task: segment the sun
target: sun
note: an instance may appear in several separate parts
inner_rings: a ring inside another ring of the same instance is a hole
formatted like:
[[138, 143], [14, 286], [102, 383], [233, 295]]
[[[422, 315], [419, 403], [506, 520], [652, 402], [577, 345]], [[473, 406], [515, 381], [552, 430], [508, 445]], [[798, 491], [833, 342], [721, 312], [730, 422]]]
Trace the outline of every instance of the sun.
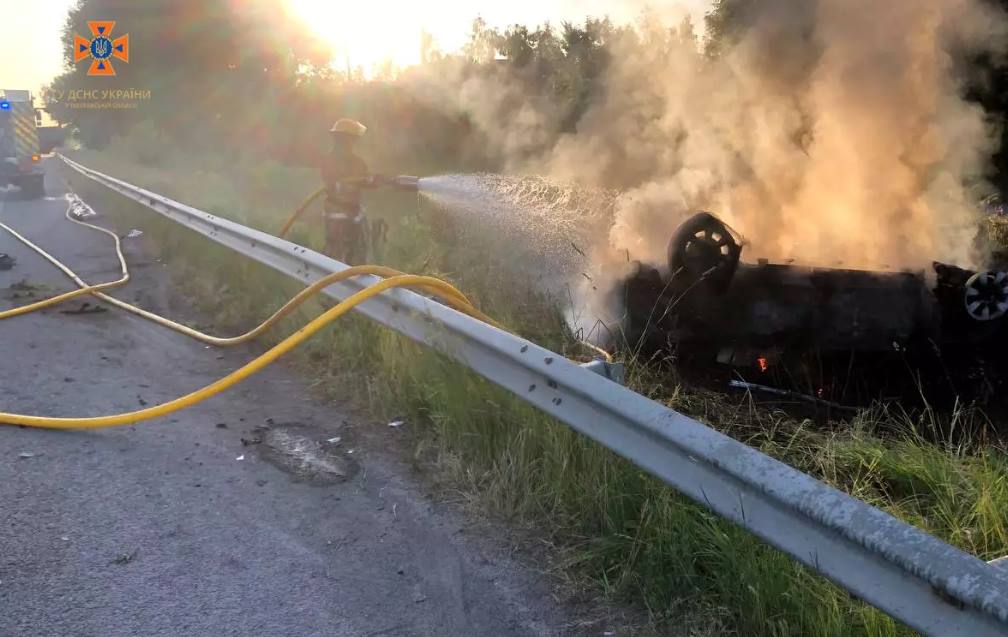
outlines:
[[417, 64], [420, 56], [420, 28], [409, 3], [385, 2], [340, 2], [336, 0], [285, 0], [293, 17], [300, 19], [319, 36], [332, 46], [334, 55], [333, 66], [337, 68], [350, 67], [362, 67], [367, 75], [372, 75], [377, 68], [390, 61], [397, 67], [402, 68]]

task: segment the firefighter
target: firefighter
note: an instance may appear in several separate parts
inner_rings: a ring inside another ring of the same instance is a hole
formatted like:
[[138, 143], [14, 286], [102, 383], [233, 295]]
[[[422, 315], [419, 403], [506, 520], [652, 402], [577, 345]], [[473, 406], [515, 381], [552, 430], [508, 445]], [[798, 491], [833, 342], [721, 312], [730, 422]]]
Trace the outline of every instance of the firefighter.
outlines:
[[326, 188], [326, 194], [324, 211], [326, 236], [325, 253], [338, 260], [351, 265], [361, 264], [366, 258], [367, 247], [364, 209], [362, 205], [362, 191], [382, 185], [386, 181], [382, 176], [369, 174], [366, 163], [355, 151], [356, 142], [367, 130], [363, 124], [351, 119], [344, 118], [338, 120], [330, 130], [333, 140], [332, 152], [324, 158], [321, 169], [322, 178]]

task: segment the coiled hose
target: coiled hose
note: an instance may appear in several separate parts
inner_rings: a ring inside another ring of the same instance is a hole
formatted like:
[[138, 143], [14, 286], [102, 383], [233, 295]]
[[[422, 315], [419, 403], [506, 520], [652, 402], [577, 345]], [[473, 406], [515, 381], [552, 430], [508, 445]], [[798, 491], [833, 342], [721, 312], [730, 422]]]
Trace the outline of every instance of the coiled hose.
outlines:
[[0, 221], [0, 226], [55, 265], [81, 287], [76, 290], [0, 313], [0, 320], [39, 310], [85, 294], [91, 294], [116, 306], [207, 343], [228, 346], [245, 342], [262, 333], [307, 300], [334, 282], [366, 274], [388, 277], [345, 299], [252, 361], [217, 381], [179, 398], [140, 410], [98, 417], [49, 417], [0, 412], [0, 423], [50, 429], [90, 429], [125, 425], [166, 415], [201, 402], [225, 390], [262, 369], [309, 338], [329, 323], [340, 317], [362, 302], [386, 290], [399, 287], [418, 288], [437, 297], [450, 306], [479, 320], [495, 325], [495, 321], [481, 312], [458, 290], [446, 282], [432, 277], [405, 274], [383, 266], [356, 266], [323, 277], [300, 292], [259, 326], [239, 336], [225, 338], [208, 335], [137, 307], [105, 294], [103, 291], [129, 282], [129, 274], [118, 235], [104, 228], [73, 218], [70, 203], [65, 216], [73, 222], [102, 232], [114, 238], [122, 273], [120, 279], [92, 286], [84, 282], [69, 268], [12, 228]]
[[[250, 362], [215, 382], [181, 397], [145, 409], [105, 416], [87, 417], [49, 417], [0, 412], [0, 423], [50, 429], [91, 429], [125, 425], [163, 416], [196, 404], [216, 395], [264, 368], [364, 301], [386, 290], [399, 287], [417, 288], [436, 297], [450, 307], [496, 327], [500, 327], [498, 323], [475, 307], [462, 292], [444, 281], [429, 276], [409, 275], [387, 267], [371, 265], [355, 266], [324, 276], [301, 291], [259, 325], [241, 335], [230, 337], [213, 336], [148, 311], [106, 294], [105, 290], [126, 284], [130, 277], [120, 238], [112, 231], [76, 218], [72, 213], [76, 200], [69, 199], [65, 217], [72, 222], [103, 233], [113, 238], [121, 272], [120, 278], [93, 286], [85, 282], [67, 266], [6, 224], [0, 222], [2, 228], [53, 264], [78, 285], [78, 289], [29, 304], [0, 312], [0, 320], [34, 312], [88, 294], [115, 306], [205, 343], [217, 346], [232, 346], [244, 343], [262, 334], [310, 298], [335, 282], [362, 275], [386, 277], [337, 304], [273, 347]], [[325, 189], [320, 189], [303, 202], [284, 226], [284, 233], [293, 222]], [[612, 360], [607, 352], [586, 343], [588, 347]]]

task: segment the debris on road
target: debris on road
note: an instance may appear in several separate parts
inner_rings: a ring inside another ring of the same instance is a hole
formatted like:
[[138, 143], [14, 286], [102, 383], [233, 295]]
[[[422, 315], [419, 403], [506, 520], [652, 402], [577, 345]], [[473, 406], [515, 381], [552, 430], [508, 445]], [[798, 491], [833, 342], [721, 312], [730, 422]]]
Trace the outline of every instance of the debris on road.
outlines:
[[227, 424], [223, 422], [220, 422], [216, 424], [216, 428], [223, 429], [227, 429]]
[[69, 214], [79, 220], [93, 218], [98, 216], [96, 212], [76, 195], [74, 194], [68, 194], [67, 198], [69, 202]]
[[243, 454], [236, 457], [236, 461], [241, 461], [245, 459], [245, 455]]
[[42, 291], [46, 289], [46, 286], [31, 283], [26, 279], [22, 279], [12, 284], [7, 288], [12, 291], [23, 292], [31, 292]]
[[843, 405], [838, 403], [795, 391], [785, 390], [764, 385], [744, 381], [732, 378], [729, 382], [729, 388], [736, 389], [743, 389], [749, 391], [757, 391], [782, 397], [811, 403], [835, 410], [855, 413], [859, 410], [855, 407]]
[[389, 423], [388, 422], [388, 427], [394, 428], [398, 428], [404, 425], [406, 423], [405, 422], [401, 420], [397, 420]]
[[31, 452], [22, 452], [17, 456], [21, 459], [27, 459], [32, 458], [36, 456], [36, 454]]
[[78, 309], [72, 310], [61, 310], [61, 314], [73, 315], [94, 314], [107, 312], [107, 309], [101, 306], [96, 305], [92, 305], [88, 302], [84, 302]]
[[327, 442], [330, 444], [336, 445], [340, 444], [341, 440], [341, 436], [337, 436], [327, 439]]
[[21, 291], [32, 291], [36, 290], [41, 287], [28, 282], [27, 279], [23, 279], [10, 285], [9, 288], [10, 290]]
[[264, 448], [261, 453], [262, 458], [299, 479], [316, 484], [327, 484], [345, 481], [355, 470], [355, 466], [339, 454], [336, 449], [310, 438], [308, 429], [301, 427], [278, 427], [265, 432], [263, 438]]
[[16, 264], [16, 259], [5, 253], [0, 253], [0, 271], [11, 270]]
[[117, 556], [110, 564], [125, 565], [131, 563], [136, 558], [139, 549], [135, 549], [128, 553], [123, 553]]
[[143, 231], [136, 229], [132, 229], [123, 237], [129, 239], [140, 237], [143, 233]]
[[5, 297], [9, 300], [14, 300], [24, 298], [36, 298], [36, 293], [46, 290], [46, 286], [29, 283], [25, 278], [8, 286], [11, 293]]

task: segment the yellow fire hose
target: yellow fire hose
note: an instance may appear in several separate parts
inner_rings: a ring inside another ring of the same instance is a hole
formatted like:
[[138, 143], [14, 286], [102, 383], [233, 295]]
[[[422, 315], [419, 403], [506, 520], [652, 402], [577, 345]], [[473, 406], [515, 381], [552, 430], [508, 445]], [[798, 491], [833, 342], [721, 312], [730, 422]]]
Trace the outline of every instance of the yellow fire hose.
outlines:
[[[122, 274], [122, 278], [110, 282], [92, 286], [82, 280], [64, 264], [22, 235], [0, 221], [0, 227], [6, 230], [59, 269], [77, 284], [80, 289], [0, 313], [0, 320], [48, 307], [84, 294], [90, 294], [115, 306], [205, 343], [217, 346], [232, 346], [244, 343], [262, 334], [310, 298], [333, 283], [360, 275], [374, 275], [384, 277], [401, 276], [403, 272], [382, 266], [369, 265], [352, 267], [340, 272], [327, 275], [301, 291], [265, 321], [250, 331], [234, 337], [218, 337], [204, 333], [103, 293], [102, 290], [125, 284], [130, 279], [119, 236], [102, 227], [76, 219], [69, 213], [72, 207], [68, 206], [65, 217], [72, 222], [109, 235], [114, 240]], [[494, 320], [481, 312], [457, 289], [453, 288], [453, 298], [441, 298], [446, 304], [496, 327], [500, 327]], [[437, 289], [430, 292], [438, 293]]]
[[397, 287], [422, 287], [429, 290], [436, 290], [445, 297], [457, 299], [458, 291], [448, 284], [432, 277], [412, 275], [400, 275], [379, 281], [339, 303], [275, 346], [242, 367], [213, 383], [179, 398], [145, 409], [106, 416], [90, 417], [44, 417], [0, 412], [0, 423], [52, 429], [89, 429], [125, 425], [166, 415], [201, 402], [227, 389], [262, 369], [299, 345], [331, 322], [344, 314], [360, 303], [386, 290]]
[[[290, 229], [300, 216], [306, 211], [309, 206], [326, 193], [326, 187], [323, 186], [307, 197], [293, 212], [280, 229], [278, 236], [282, 238], [286, 236]], [[600, 356], [608, 363], [613, 363], [613, 356], [605, 350], [585, 340], [578, 341], [582, 346]], [[403, 274], [383, 267], [381, 271], [376, 270], [368, 273], [380, 276], [392, 276], [393, 274]], [[495, 326], [500, 327], [495, 322], [484, 316], [481, 320]], [[401, 179], [413, 179], [415, 186], [416, 177], [401, 177]]]
[[[262, 369], [362, 302], [388, 289], [399, 287], [415, 287], [435, 296], [451, 307], [489, 324], [500, 327], [494, 320], [481, 312], [458, 290], [446, 282], [432, 277], [405, 274], [391, 268], [371, 265], [349, 267], [345, 270], [327, 275], [302, 290], [265, 321], [246, 333], [233, 337], [220, 337], [209, 335], [105, 294], [104, 290], [126, 284], [130, 278], [120, 239], [115, 233], [99, 226], [73, 218], [69, 204], [65, 217], [75, 223], [101, 232], [113, 238], [122, 274], [119, 279], [96, 285], [89, 285], [67, 266], [6, 224], [0, 222], [2, 228], [46, 259], [76, 283], [80, 288], [23, 306], [0, 312], [0, 320], [39, 310], [87, 294], [208, 344], [230, 346], [246, 342], [263, 333], [307, 300], [335, 282], [362, 275], [373, 275], [387, 277], [342, 301], [257, 358], [217, 381], [191, 393], [159, 405], [136, 411], [97, 417], [46, 417], [0, 412], [0, 423], [52, 429], [89, 429], [125, 425], [162, 416], [196, 404], [221, 392]], [[296, 219], [325, 189], [321, 189], [304, 201], [285, 226], [284, 232]], [[612, 361], [607, 352], [586, 343], [590, 347]]]
[[0, 412], [0, 424], [5, 424], [57, 429], [89, 429], [124, 425], [165, 415], [198, 403], [219, 393], [262, 369], [312, 336], [330, 322], [341, 316], [360, 303], [388, 289], [399, 287], [416, 287], [436, 296], [450, 306], [479, 320], [495, 325], [495, 321], [475, 308], [461, 292], [449, 284], [433, 277], [408, 275], [380, 266], [357, 266], [325, 276], [300, 292], [262, 324], [240, 336], [225, 339], [208, 335], [104, 294], [102, 290], [125, 284], [130, 278], [118, 235], [104, 228], [72, 218], [69, 206], [66, 217], [76, 223], [100, 231], [113, 237], [123, 276], [114, 281], [92, 286], [84, 282], [70, 269], [25, 237], [0, 221], [0, 226], [51, 262], [81, 287], [77, 290], [0, 313], [0, 319], [9, 318], [48, 307], [84, 294], [91, 294], [112, 304], [202, 341], [217, 345], [236, 345], [259, 335], [305, 301], [332, 283], [359, 275], [370, 274], [389, 277], [370, 286], [339, 303], [254, 360], [210, 385], [174, 400], [141, 410], [105, 416], [71, 418], [34, 416]]
[[0, 320], [5, 319], [39, 310], [87, 294], [100, 294], [102, 290], [108, 289], [125, 284], [129, 281], [129, 276], [121, 250], [119, 237], [106, 229], [95, 226], [87, 225], [114, 237], [117, 251], [122, 269], [122, 275], [120, 279], [92, 286], [88, 286], [81, 281], [71, 272], [39, 247], [7, 225], [0, 221], [0, 227], [46, 258], [67, 273], [81, 286], [79, 289], [29, 304], [4, 311], [0, 311]]
[[326, 191], [326, 187], [321, 187], [302, 202], [294, 211], [279, 231], [278, 236], [282, 238], [286, 236], [291, 227], [294, 223], [314, 201], [323, 195]]

